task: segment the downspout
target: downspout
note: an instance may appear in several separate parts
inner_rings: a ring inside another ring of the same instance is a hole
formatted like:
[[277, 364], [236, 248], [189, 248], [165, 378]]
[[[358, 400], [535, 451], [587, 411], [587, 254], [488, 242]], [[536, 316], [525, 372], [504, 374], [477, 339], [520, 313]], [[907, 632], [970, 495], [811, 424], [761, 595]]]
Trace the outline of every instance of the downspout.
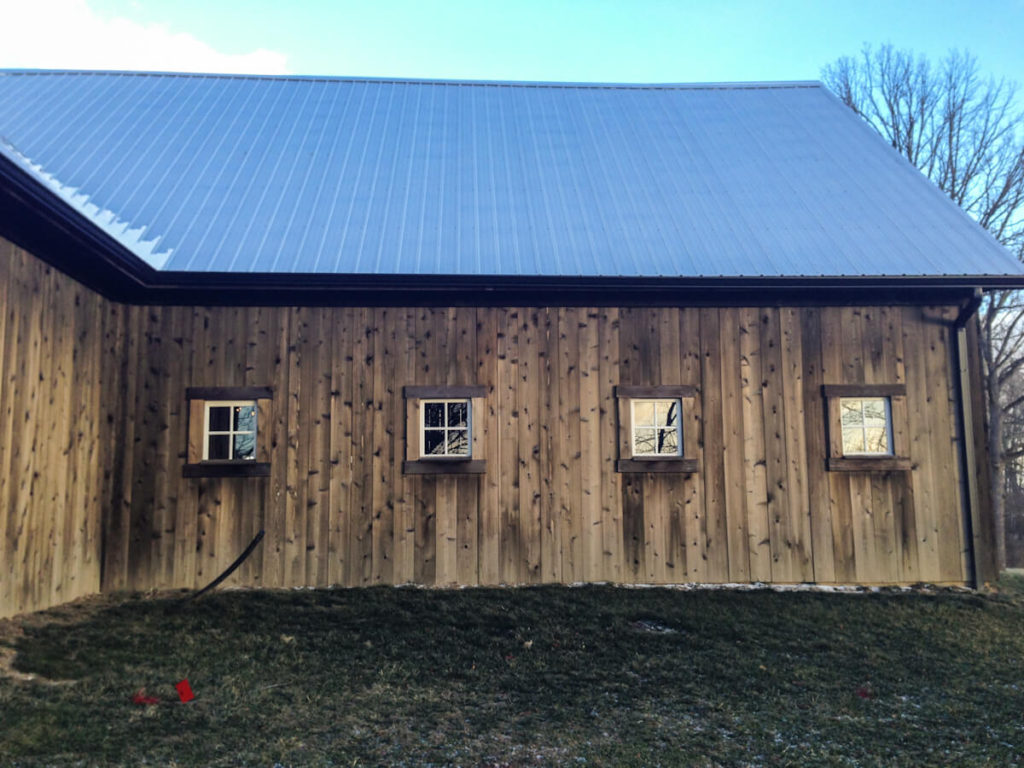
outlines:
[[957, 429], [961, 437], [961, 448], [959, 452], [960, 474], [963, 479], [960, 484], [964, 534], [966, 539], [967, 575], [970, 588], [977, 589], [980, 584], [977, 545], [974, 532], [982, 530], [978, 518], [980, 511], [980, 497], [978, 489], [977, 459], [974, 441], [974, 416], [971, 406], [971, 389], [966, 328], [967, 324], [975, 315], [982, 301], [983, 295], [981, 288], [975, 288], [972, 296], [960, 310], [952, 325], [955, 335], [951, 349], [953, 361], [956, 404]]

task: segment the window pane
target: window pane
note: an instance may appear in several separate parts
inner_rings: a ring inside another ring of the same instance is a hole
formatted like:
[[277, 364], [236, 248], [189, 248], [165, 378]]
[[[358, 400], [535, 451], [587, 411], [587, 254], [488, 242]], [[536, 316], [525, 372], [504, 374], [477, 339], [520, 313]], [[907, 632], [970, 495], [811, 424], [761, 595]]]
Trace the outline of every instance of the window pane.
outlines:
[[863, 453], [865, 451], [863, 431], [860, 427], [855, 428], [843, 428], [842, 432], [843, 452], [845, 454]]
[[209, 408], [209, 430], [214, 432], [221, 431], [229, 431], [231, 427], [231, 406], [215, 406]]
[[866, 452], [875, 453], [888, 453], [888, 442], [885, 427], [870, 427], [865, 429], [866, 445]]
[[634, 454], [639, 455], [654, 455], [657, 453], [656, 448], [657, 430], [652, 428], [638, 428], [634, 430]]
[[424, 442], [423, 451], [424, 455], [444, 455], [444, 442], [445, 434], [444, 430], [424, 430]]
[[660, 429], [658, 433], [659, 444], [657, 453], [675, 455], [678, 453], [678, 433], [674, 427], [669, 429]]
[[665, 401], [659, 408], [659, 426], [675, 426], [679, 423], [680, 401], [678, 400]]
[[209, 438], [208, 451], [208, 459], [213, 460], [224, 460], [230, 458], [229, 450], [230, 444], [230, 437], [227, 435], [211, 435]]
[[854, 397], [852, 398], [839, 398], [843, 455], [854, 455], [891, 454], [891, 429], [888, 397]]
[[255, 459], [255, 433], [239, 433], [234, 436], [234, 454], [231, 458], [243, 460], [251, 460]]
[[468, 403], [464, 402], [447, 403], [448, 411], [448, 427], [466, 427], [468, 415]]
[[885, 420], [886, 416], [885, 400], [881, 398], [875, 398], [873, 399], [865, 399], [863, 402], [865, 424], [873, 426], [885, 426], [886, 422]]
[[862, 403], [862, 399], [840, 398], [841, 422], [843, 426], [860, 426], [863, 422]]
[[634, 403], [634, 409], [633, 413], [635, 426], [652, 426], [655, 424], [654, 403], [649, 401], [638, 401]]
[[469, 450], [468, 431], [464, 430], [450, 430], [448, 433], [448, 448], [447, 453], [450, 455], [469, 455]]
[[256, 428], [256, 405], [250, 405], [248, 406], [236, 406], [234, 409], [235, 422], [234, 427], [236, 431], [249, 432], [255, 432]]
[[443, 427], [445, 416], [445, 404], [436, 402], [428, 402], [423, 404], [424, 412], [424, 424], [428, 427]]

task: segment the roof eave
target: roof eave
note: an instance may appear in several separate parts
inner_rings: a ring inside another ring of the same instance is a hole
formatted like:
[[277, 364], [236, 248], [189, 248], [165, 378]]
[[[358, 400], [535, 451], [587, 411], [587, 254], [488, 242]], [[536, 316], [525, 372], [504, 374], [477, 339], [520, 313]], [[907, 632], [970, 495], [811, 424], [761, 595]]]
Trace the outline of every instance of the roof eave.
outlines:
[[960, 301], [977, 289], [1024, 289], [1024, 275], [902, 276], [836, 276], [640, 277], [245, 273], [157, 271], [10, 160], [0, 154], [0, 234], [109, 299], [133, 304], [383, 306], [575, 305], [682, 305], [697, 306], [815, 304], [908, 304], [926, 301]]
[[112, 237], [83, 216], [66, 202], [4, 155], [0, 153], [0, 233], [56, 268], [103, 295], [118, 299], [158, 279], [158, 272]]
[[984, 276], [949, 277], [723, 278], [522, 277], [446, 275], [360, 275], [189, 273], [160, 273], [160, 284], [149, 286], [145, 296], [137, 298], [141, 303], [222, 305], [403, 306], [677, 306], [902, 305], [928, 303], [961, 303], [979, 289], [1024, 288], [1024, 277], [1004, 278]]

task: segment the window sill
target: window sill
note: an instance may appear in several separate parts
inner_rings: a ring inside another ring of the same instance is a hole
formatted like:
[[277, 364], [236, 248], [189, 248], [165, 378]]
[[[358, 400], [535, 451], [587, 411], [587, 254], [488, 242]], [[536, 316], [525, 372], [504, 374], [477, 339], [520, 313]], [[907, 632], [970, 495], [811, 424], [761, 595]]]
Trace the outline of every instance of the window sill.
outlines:
[[880, 457], [850, 457], [828, 458], [826, 466], [828, 471], [872, 472], [877, 471], [908, 471], [912, 469], [912, 463], [910, 459], [905, 457], [884, 456]]
[[237, 477], [264, 477], [270, 475], [270, 463], [249, 461], [207, 461], [199, 463], [184, 464], [182, 475], [187, 478]]
[[403, 462], [403, 474], [484, 474], [486, 470], [486, 460], [459, 459], [443, 458], [441, 459], [425, 459]]
[[676, 473], [691, 474], [697, 472], [697, 459], [679, 457], [677, 458], [654, 458], [648, 459], [644, 458], [624, 459], [616, 460], [616, 471], [620, 473]]

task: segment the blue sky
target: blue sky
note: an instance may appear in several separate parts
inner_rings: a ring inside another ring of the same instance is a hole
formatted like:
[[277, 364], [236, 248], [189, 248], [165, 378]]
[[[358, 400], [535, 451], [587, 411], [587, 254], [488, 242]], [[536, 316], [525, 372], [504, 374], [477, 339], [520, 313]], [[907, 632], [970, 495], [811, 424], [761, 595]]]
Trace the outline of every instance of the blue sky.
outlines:
[[1024, 82], [1024, 0], [731, 0], [699, 2], [680, 0], [520, 0], [513, 2], [478, 0], [292, 0], [0, 0], [4, 23], [0, 36], [0, 67], [56, 67], [154, 69], [434, 78], [652, 82], [818, 79], [821, 66], [844, 54], [856, 54], [864, 43], [890, 42], [938, 58], [955, 46], [975, 53], [983, 72]]

